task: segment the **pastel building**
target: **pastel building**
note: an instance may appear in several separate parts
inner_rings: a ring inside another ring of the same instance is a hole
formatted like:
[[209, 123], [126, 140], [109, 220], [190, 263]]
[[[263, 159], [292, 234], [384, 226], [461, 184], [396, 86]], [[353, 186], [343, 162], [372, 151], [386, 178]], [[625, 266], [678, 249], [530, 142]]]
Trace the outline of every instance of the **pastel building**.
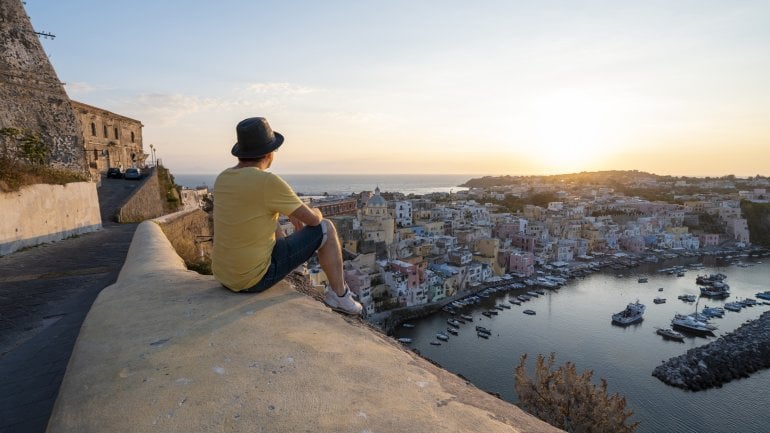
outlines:
[[510, 255], [508, 265], [508, 272], [519, 274], [525, 277], [529, 277], [535, 274], [535, 256], [530, 252], [515, 252]]

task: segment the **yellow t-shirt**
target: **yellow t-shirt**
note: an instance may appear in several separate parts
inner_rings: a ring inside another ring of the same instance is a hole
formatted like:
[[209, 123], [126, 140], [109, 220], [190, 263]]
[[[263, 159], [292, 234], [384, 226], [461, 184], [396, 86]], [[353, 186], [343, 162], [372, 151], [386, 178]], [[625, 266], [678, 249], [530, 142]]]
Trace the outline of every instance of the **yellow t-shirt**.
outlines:
[[212, 257], [212, 270], [216, 279], [229, 289], [239, 291], [251, 287], [260, 281], [268, 269], [275, 240], [275, 232], [279, 213], [289, 215], [303, 204], [287, 183], [277, 175], [254, 168], [228, 168], [217, 177], [214, 187], [214, 241]]

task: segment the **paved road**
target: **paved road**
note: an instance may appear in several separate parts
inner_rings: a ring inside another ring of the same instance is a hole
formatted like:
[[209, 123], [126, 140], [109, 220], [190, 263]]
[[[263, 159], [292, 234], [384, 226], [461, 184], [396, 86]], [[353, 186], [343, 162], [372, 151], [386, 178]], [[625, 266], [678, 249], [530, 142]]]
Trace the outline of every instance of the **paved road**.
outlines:
[[118, 224], [110, 221], [117, 208], [140, 183], [117, 179], [104, 179], [98, 191], [103, 223], [103, 230], [20, 251], [0, 258], [0, 433], [41, 433], [45, 431], [72, 349], [82, 323], [95, 298], [101, 290], [115, 281], [125, 259], [136, 224]]

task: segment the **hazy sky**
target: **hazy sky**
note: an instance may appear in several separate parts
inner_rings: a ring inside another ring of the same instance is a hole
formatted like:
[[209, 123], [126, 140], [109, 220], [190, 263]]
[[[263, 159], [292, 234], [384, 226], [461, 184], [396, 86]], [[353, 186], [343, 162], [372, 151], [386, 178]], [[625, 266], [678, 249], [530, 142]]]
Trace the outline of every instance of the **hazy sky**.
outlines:
[[214, 173], [236, 162], [229, 152], [235, 140], [235, 123], [246, 117], [263, 116], [287, 138], [273, 165], [278, 173], [443, 173], [546, 174], [613, 169], [637, 169], [664, 175], [770, 175], [770, 1], [446, 1], [366, 1], [142, 0], [117, 2], [100, 0], [27, 0], [26, 9], [36, 30], [55, 33], [56, 38], [42, 43], [71, 98], [143, 121], [145, 150], [154, 143], [162, 160], [176, 173]]

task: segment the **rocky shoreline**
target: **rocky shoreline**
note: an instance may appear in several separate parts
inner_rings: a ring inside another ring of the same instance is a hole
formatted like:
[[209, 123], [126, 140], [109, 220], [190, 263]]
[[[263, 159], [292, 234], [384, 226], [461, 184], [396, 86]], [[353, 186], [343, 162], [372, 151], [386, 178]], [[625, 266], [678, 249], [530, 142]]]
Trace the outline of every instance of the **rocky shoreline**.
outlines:
[[669, 385], [693, 391], [703, 390], [721, 385], [735, 379], [749, 377], [752, 373], [770, 367], [770, 311], [763, 313], [760, 317], [744, 324], [731, 333], [727, 334], [708, 344], [689, 350], [684, 354], [670, 359], [654, 369], [652, 375]]

